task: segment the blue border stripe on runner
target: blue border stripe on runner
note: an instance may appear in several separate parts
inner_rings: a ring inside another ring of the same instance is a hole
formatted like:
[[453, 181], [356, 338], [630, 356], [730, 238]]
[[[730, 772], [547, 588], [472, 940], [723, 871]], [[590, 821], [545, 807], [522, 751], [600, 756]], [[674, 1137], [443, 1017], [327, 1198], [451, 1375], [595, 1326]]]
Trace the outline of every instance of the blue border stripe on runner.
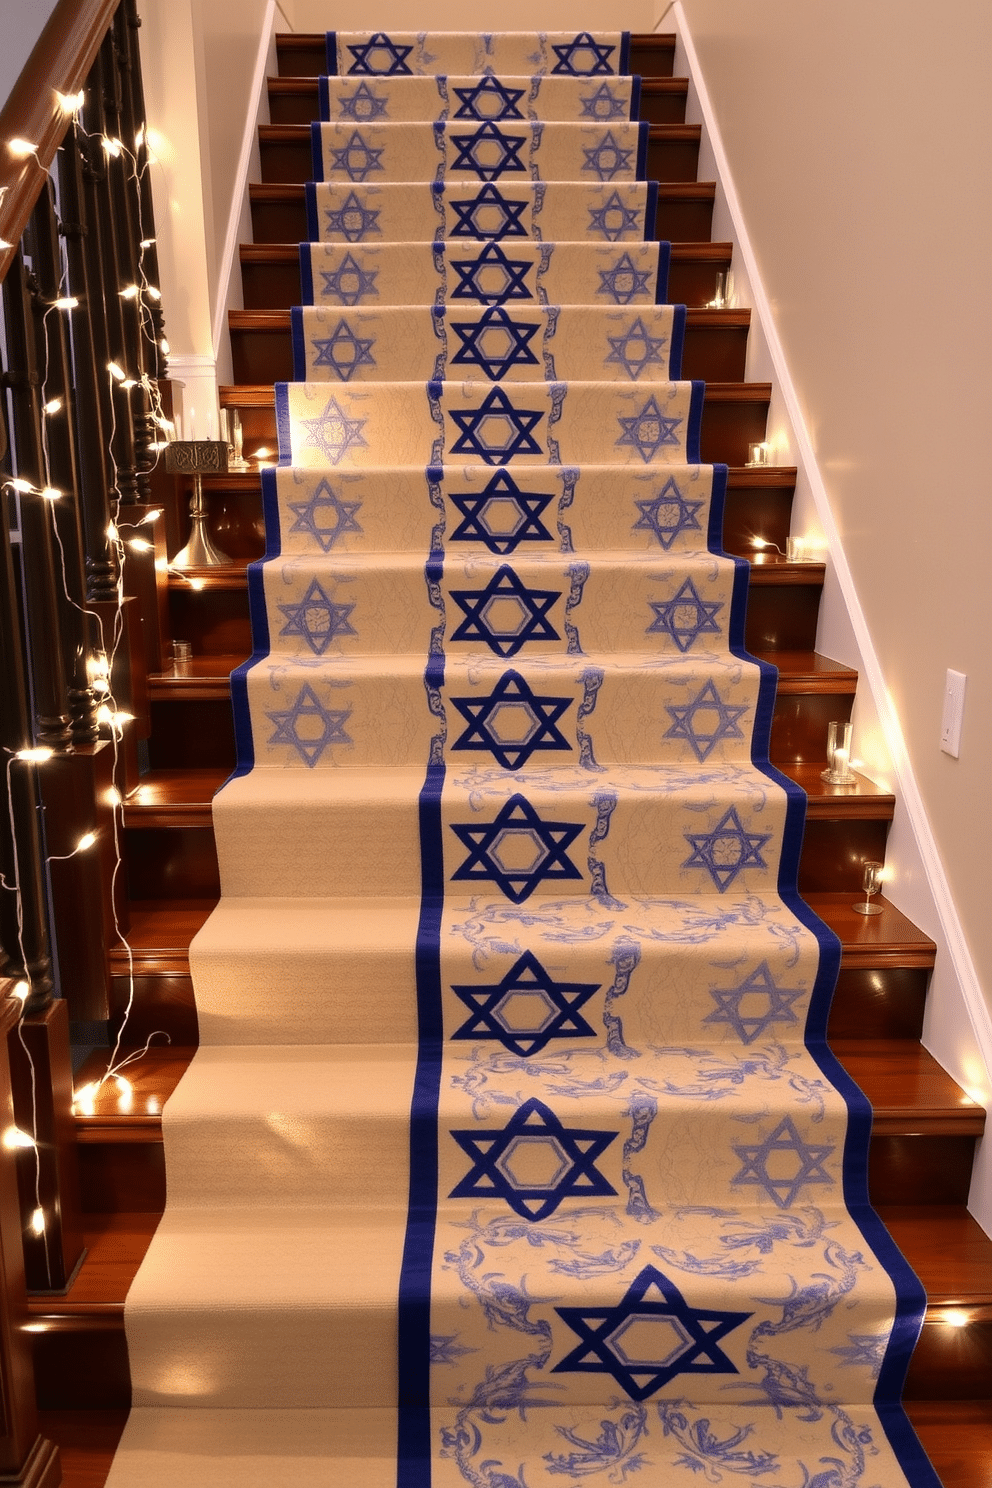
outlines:
[[330, 100], [329, 77], [325, 74], [318, 77], [319, 118], [325, 122], [330, 122]]
[[328, 31], [325, 35], [326, 69], [328, 74], [333, 76], [338, 75], [338, 56], [337, 35], [336, 31]]
[[700, 434], [705, 392], [705, 382], [695, 379], [692, 383], [692, 390], [686, 437], [686, 460], [688, 464], [700, 464]]
[[642, 80], [640, 75], [633, 75], [631, 79], [631, 95], [629, 115], [630, 121], [635, 121], [639, 120], [639, 114], [641, 98], [642, 84]]
[[301, 303], [309, 305], [314, 305], [313, 265], [312, 248], [312, 243], [299, 243], [301, 294]]
[[638, 122], [638, 138], [636, 172], [636, 180], [646, 180], [647, 168], [647, 159], [650, 125], [646, 122]]
[[651, 180], [646, 183], [647, 189], [645, 195], [643, 239], [647, 241], [657, 241], [657, 220], [659, 185], [657, 181]]
[[306, 348], [303, 313], [303, 307], [298, 305], [291, 307], [291, 330], [293, 361], [293, 381], [303, 382], [307, 381], [307, 369]]
[[262, 470], [262, 492], [266, 550], [263, 558], [248, 565], [247, 580], [253, 650], [251, 656], [231, 673], [231, 691], [236, 751], [236, 765], [230, 779], [247, 774], [254, 768], [255, 759], [247, 687], [247, 675], [250, 668], [270, 654], [270, 638], [264, 590], [263, 568], [265, 563], [281, 555], [281, 538], [275, 469]]
[[287, 465], [292, 463], [291, 426], [288, 398], [288, 384], [283, 382], [274, 385], [277, 440], [280, 464]]
[[686, 307], [682, 305], [674, 305], [673, 312], [669, 378], [674, 381], [680, 381], [682, 366], [686, 321]]
[[322, 143], [322, 125], [320, 121], [313, 121], [310, 127], [311, 135], [311, 156], [312, 178], [315, 182], [321, 182], [325, 180]]
[[662, 304], [668, 303], [668, 287], [670, 271], [671, 253], [671, 243], [667, 240], [658, 242], [658, 256], [655, 293], [655, 303]]
[[320, 242], [319, 217], [315, 184], [309, 181], [305, 186], [305, 197], [307, 220], [307, 229], [310, 242]]
[[623, 31], [621, 34], [618, 69], [618, 74], [628, 74], [630, 65], [631, 35], [630, 31]]

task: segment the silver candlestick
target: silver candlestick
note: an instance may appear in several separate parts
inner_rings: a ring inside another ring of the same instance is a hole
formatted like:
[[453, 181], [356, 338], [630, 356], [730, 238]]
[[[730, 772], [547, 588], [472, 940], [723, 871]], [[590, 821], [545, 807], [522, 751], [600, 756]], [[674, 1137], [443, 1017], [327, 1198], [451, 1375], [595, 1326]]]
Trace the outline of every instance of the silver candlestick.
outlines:
[[207, 530], [202, 481], [203, 474], [226, 474], [228, 470], [228, 446], [226, 441], [209, 440], [205, 441], [170, 441], [165, 449], [165, 470], [170, 475], [193, 475], [193, 490], [190, 506], [191, 529], [188, 544], [171, 560], [170, 567], [182, 569], [229, 565], [232, 561], [211, 539]]

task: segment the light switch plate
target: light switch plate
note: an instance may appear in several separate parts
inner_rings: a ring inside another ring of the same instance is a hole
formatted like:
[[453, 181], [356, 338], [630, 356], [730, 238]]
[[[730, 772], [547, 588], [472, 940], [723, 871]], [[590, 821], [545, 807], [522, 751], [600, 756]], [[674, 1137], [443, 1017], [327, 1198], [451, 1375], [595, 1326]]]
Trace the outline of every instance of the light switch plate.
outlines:
[[946, 674], [941, 731], [941, 750], [954, 758], [959, 757], [967, 675], [948, 668]]

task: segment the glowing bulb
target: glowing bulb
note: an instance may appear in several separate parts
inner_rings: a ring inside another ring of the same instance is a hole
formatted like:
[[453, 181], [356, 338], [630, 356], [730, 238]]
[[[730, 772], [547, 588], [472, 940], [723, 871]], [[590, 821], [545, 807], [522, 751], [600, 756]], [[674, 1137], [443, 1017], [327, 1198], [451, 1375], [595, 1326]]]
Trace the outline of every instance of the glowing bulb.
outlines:
[[946, 1325], [955, 1328], [961, 1328], [967, 1326], [969, 1322], [969, 1317], [967, 1313], [960, 1309], [947, 1309], [941, 1315], [941, 1320]]
[[120, 366], [115, 362], [112, 361], [107, 364], [109, 370], [113, 377], [119, 381], [124, 381], [127, 375]]
[[63, 405], [63, 401], [59, 396], [45, 403], [44, 408], [45, 414], [50, 416], [61, 411]]
[[40, 493], [45, 500], [53, 501], [61, 498], [62, 492], [55, 488], [51, 487], [44, 487]]
[[146, 249], [154, 245], [157, 239], [153, 238], [147, 238], [140, 241], [140, 246], [142, 249]]
[[13, 249], [15, 245], [7, 240], [0, 238], [0, 251], [7, 251]]
[[119, 541], [119, 533], [115, 523], [111, 522], [106, 529], [106, 535], [109, 541], [114, 542]]
[[44, 747], [35, 747], [21, 750], [16, 752], [15, 758], [23, 761], [35, 763], [42, 763], [53, 757], [53, 752], [50, 748]]
[[7, 142], [8, 151], [15, 159], [22, 160], [26, 159], [31, 155], [36, 155], [38, 146], [20, 137], [14, 137]]
[[52, 302], [54, 308], [69, 311], [78, 307], [79, 301], [77, 297], [73, 296], [64, 296], [57, 299]]
[[113, 715], [110, 708], [106, 704], [102, 704], [97, 710], [96, 719], [99, 725], [109, 725], [113, 723]]
[[21, 478], [12, 478], [9, 482], [13, 489], [19, 492], [24, 493], [32, 492], [35, 488], [31, 483]]
[[118, 158], [123, 148], [122, 143], [119, 139], [103, 136], [102, 141], [103, 148], [107, 155], [113, 158]]
[[10, 1127], [3, 1135], [3, 1146], [11, 1150], [16, 1149], [27, 1149], [34, 1148], [36, 1144], [30, 1135], [16, 1127]]
[[268, 458], [271, 454], [273, 452], [264, 446], [258, 448], [254, 453], [254, 457], [258, 459]]
[[167, 356], [170, 355], [171, 350], [170, 345], [167, 339], [163, 337], [160, 342], [160, 347], [163, 354]]
[[115, 786], [112, 786], [106, 791], [105, 796], [107, 803], [116, 808], [123, 804], [123, 798], [120, 792]]
[[142, 537], [136, 537], [129, 540], [128, 546], [133, 550], [141, 552], [153, 551], [153, 545]]
[[20, 1000], [22, 1003], [26, 1001], [30, 993], [30, 984], [25, 980], [21, 980], [16, 982], [12, 990], [12, 995]]
[[190, 585], [193, 590], [198, 591], [202, 590], [205, 586], [205, 580], [201, 577], [196, 577], [189, 580]]
[[149, 524], [156, 520], [164, 514], [163, 508], [156, 508], [145, 514], [140, 520], [138, 525]]
[[134, 720], [134, 715], [126, 712], [117, 711], [113, 716], [112, 721], [113, 726], [118, 737], [122, 737], [126, 724]]
[[144, 125], [142, 125], [137, 132], [135, 136], [135, 147], [140, 150], [145, 138], [145, 132]]
[[160, 1113], [161, 1107], [159, 1099], [155, 1095], [147, 1098], [147, 1113], [154, 1115]]
[[94, 845], [97, 839], [95, 833], [91, 831], [84, 834], [79, 840], [77, 844], [76, 851], [85, 851]]
[[161, 300], [161, 293], [155, 286], [147, 285], [145, 291], [148, 297], [155, 301]]
[[130, 378], [126, 378], [119, 384], [123, 389], [127, 390], [137, 385], [137, 380]]
[[91, 655], [87, 662], [87, 669], [91, 677], [104, 677], [109, 676], [109, 660], [105, 652], [100, 651]]
[[137, 298], [140, 293], [139, 285], [134, 284], [130, 284], [126, 288], [119, 292], [121, 297], [129, 300]]
[[97, 1082], [91, 1082], [74, 1094], [73, 1103], [83, 1115], [93, 1115], [95, 1110], [95, 1099], [99, 1088]]
[[70, 115], [82, 108], [85, 102], [85, 93], [81, 90], [73, 94], [65, 94], [55, 89], [55, 96], [58, 104], [63, 113]]
[[758, 537], [760, 538], [754, 538], [752, 544], [754, 548], [760, 551], [765, 549], [769, 544], [765, 539]]
[[91, 685], [94, 692], [101, 696], [109, 694], [111, 689], [109, 679], [102, 677], [93, 678]]
[[37, 1237], [45, 1234], [46, 1224], [44, 1212], [41, 1208], [36, 1208], [33, 1212], [30, 1223], [30, 1229]]

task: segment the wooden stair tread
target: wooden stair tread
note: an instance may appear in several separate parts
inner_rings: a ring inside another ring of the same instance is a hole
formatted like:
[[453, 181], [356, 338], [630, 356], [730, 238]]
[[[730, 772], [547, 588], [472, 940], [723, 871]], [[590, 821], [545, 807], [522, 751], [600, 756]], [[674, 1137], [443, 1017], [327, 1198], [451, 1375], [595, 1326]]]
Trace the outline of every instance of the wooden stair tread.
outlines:
[[[301, 203], [305, 196], [305, 182], [253, 182], [248, 184], [250, 200], [272, 203]], [[669, 201], [712, 201], [715, 197], [715, 181], [687, 181], [683, 182], [659, 182], [659, 199]], [[306, 126], [265, 126], [269, 128], [284, 127], [308, 133]]]
[[[239, 253], [241, 264], [298, 264], [300, 243], [240, 243]], [[696, 243], [685, 242], [671, 244], [671, 258], [673, 262], [706, 262], [723, 263], [732, 257], [733, 245], [728, 240]], [[377, 242], [375, 246], [380, 249], [383, 244]]]
[[[769, 401], [771, 394], [771, 382], [706, 382], [706, 399], [711, 403], [740, 403]], [[219, 389], [220, 407], [275, 409], [274, 384], [239, 384], [235, 385], [222, 385]]]
[[[923, 1047], [908, 1040], [844, 1040], [836, 1042], [834, 1052], [873, 1104], [875, 1135], [914, 1134], [980, 1136], [984, 1130], [985, 1112], [966, 1095]], [[159, 1141], [161, 1136], [161, 1108], [178, 1082], [196, 1050], [154, 1046], [124, 1071], [133, 1089], [123, 1097], [112, 1081], [99, 1089], [93, 1115], [76, 1111], [75, 1121], [79, 1142]], [[107, 1054], [98, 1050], [86, 1061], [75, 1078], [76, 1090], [100, 1078], [107, 1065]]]
[[160, 1219], [158, 1214], [117, 1212], [106, 1214], [88, 1214], [83, 1216], [83, 1237], [87, 1253], [71, 1288], [64, 1298], [29, 1296], [29, 1312], [35, 1316], [55, 1312], [79, 1316], [122, 1311], [128, 1289], [147, 1251]]
[[[260, 145], [271, 144], [304, 145], [309, 150], [312, 136], [311, 126], [307, 124], [259, 124], [257, 134]], [[697, 124], [651, 123], [648, 127], [649, 139], [671, 141], [699, 141], [701, 134], [701, 126]]]
[[[287, 309], [249, 310], [230, 310], [227, 315], [231, 332], [249, 331], [282, 335], [288, 334], [291, 327], [291, 311]], [[751, 309], [721, 309], [705, 307], [688, 307], [686, 314], [687, 326], [697, 330], [717, 330], [731, 328], [750, 327]], [[338, 307], [330, 306], [324, 308], [333, 314]], [[378, 308], [387, 309], [396, 307], [383, 306]]]
[[[728, 471], [728, 491], [793, 490], [797, 474], [796, 466], [778, 466], [729, 466]], [[257, 469], [244, 472], [230, 471], [223, 475], [206, 474], [202, 477], [204, 488], [214, 492], [256, 492], [260, 490], [260, 474]], [[755, 569], [759, 557], [762, 563], [786, 562], [780, 555], [758, 554], [748, 553], [748, 557]], [[210, 574], [212, 570], [189, 570], [196, 576]], [[800, 564], [799, 568], [816, 568], [818, 564]], [[169, 578], [178, 579], [178, 574], [174, 571]]]
[[896, 797], [861, 774], [857, 776], [855, 784], [848, 786], [835, 786], [821, 780], [822, 766], [820, 762], [784, 764], [776, 767], [802, 788], [808, 795], [807, 819], [892, 818]]

